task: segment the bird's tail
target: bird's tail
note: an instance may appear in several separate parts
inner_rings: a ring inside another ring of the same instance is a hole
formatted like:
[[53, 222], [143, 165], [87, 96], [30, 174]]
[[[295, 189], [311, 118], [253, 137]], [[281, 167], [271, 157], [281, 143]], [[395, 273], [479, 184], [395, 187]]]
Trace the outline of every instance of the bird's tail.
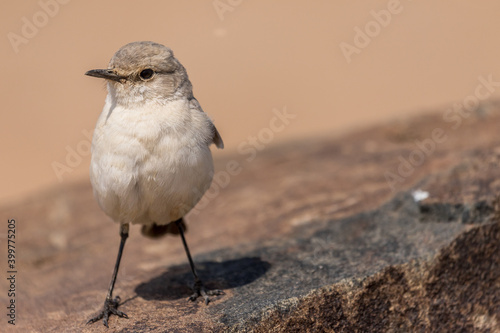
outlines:
[[141, 231], [142, 235], [151, 238], [159, 238], [169, 233], [172, 234], [177, 235], [180, 233], [177, 224], [179, 222], [185, 232], [187, 230], [186, 225], [182, 217], [179, 220], [171, 222], [165, 225], [159, 225], [155, 224], [149, 225], [143, 225]]

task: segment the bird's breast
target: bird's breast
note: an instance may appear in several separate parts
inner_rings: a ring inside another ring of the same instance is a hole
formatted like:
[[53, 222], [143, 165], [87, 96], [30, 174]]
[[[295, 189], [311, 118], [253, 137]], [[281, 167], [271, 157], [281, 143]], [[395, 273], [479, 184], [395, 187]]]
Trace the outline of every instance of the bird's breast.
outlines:
[[193, 207], [210, 185], [213, 172], [213, 162], [205, 137], [210, 135], [210, 128], [190, 113], [188, 104], [181, 101], [167, 106], [131, 110], [116, 106], [106, 105], [100, 117], [95, 131], [92, 145], [91, 180], [96, 198], [104, 211], [114, 219], [118, 221], [147, 224], [152, 223], [167, 223], [177, 216], [181, 217]]

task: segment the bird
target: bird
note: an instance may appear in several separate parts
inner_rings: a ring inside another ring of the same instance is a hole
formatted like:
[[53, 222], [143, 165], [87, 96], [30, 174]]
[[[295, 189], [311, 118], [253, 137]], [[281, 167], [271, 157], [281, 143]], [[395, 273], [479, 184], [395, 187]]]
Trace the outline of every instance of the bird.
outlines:
[[125, 318], [129, 317], [119, 309], [120, 296], [113, 298], [113, 292], [125, 243], [129, 234], [130, 224], [140, 224], [143, 236], [155, 238], [168, 234], [180, 235], [194, 279], [193, 293], [189, 298], [192, 302], [201, 296], [208, 306], [211, 296], [223, 295], [222, 290], [207, 290], [197, 273], [184, 235], [186, 228], [184, 217], [194, 207], [211, 185], [214, 169], [210, 147], [213, 143], [218, 148], [223, 149], [224, 143], [218, 131], [193, 94], [193, 89], [185, 68], [175, 57], [171, 49], [161, 44], [149, 41], [139, 41], [124, 45], [113, 55], [106, 69], [87, 70], [86, 75], [106, 80], [108, 92], [102, 112], [98, 118], [92, 139], [91, 150], [90, 179], [94, 196], [101, 209], [119, 225], [120, 246], [103, 308], [97, 315], [89, 319], [87, 325], [103, 319], [103, 323], [107, 328], [109, 318], [112, 314]]

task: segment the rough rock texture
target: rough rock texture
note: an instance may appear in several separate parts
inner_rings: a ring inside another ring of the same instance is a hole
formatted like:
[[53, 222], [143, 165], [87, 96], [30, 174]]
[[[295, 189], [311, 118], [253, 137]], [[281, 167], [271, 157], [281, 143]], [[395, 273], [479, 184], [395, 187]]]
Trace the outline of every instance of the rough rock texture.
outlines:
[[[171, 235], [157, 241], [141, 237], [138, 226], [134, 226], [126, 246], [115, 291], [122, 299], [122, 309], [131, 319], [111, 318], [109, 330], [100, 323], [85, 325], [86, 320], [102, 306], [119, 243], [118, 227], [101, 212], [94, 200], [89, 183], [67, 184], [0, 210], [2, 219], [15, 218], [17, 226], [17, 327], [7, 326], [4, 314], [1, 326], [13, 331], [54, 332], [354, 332], [500, 332], [500, 176], [500, 104], [489, 101], [459, 122], [446, 122], [443, 117], [446, 110], [414, 119], [387, 124], [338, 138], [319, 138], [289, 144], [259, 152], [253, 161], [246, 154], [217, 159], [217, 170], [224, 170], [237, 163], [241, 170], [238, 175], [219, 174], [218, 183], [188, 218], [188, 240], [200, 275], [208, 287], [223, 289], [226, 295], [214, 297], [209, 305], [187, 302], [192, 280], [180, 239]], [[0, 279], [0, 303], [7, 304], [7, 279]], [[427, 192], [429, 197], [417, 202], [417, 190]], [[6, 271], [6, 260], [1, 260], [2, 270]]]

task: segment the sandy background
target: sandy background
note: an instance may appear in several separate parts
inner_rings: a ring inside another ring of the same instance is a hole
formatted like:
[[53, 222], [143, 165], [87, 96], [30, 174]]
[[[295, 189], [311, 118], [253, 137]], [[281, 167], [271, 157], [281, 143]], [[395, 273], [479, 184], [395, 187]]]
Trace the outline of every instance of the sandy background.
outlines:
[[[226, 149], [215, 154], [237, 153], [237, 147], [269, 125], [274, 109], [285, 110], [298, 116], [266, 146], [318, 135], [336, 135], [352, 129], [453, 104], [473, 95], [480, 75], [500, 80], [499, 1], [401, 1], [386, 27], [377, 24], [371, 11], [387, 10], [390, 1], [353, 2], [347, 1], [271, 1], [199, 1], [197, 5], [186, 1], [70, 1], [43, 0], [0, 3], [1, 66], [2, 118], [0, 129], [1, 169], [0, 204], [5, 204], [48, 187], [88, 179], [89, 154], [85, 150], [89, 141], [85, 134], [92, 131], [103, 104], [106, 93], [103, 82], [83, 75], [86, 70], [105, 67], [115, 51], [129, 41], [152, 40], [171, 47], [190, 75], [195, 95], [205, 110], [214, 120], [226, 144]], [[365, 29], [366, 24], [375, 29], [370, 42], [348, 61], [341, 50], [341, 43], [354, 44], [355, 28]], [[56, 162], [72, 171], [57, 176], [53, 168]], [[75, 151], [79, 157], [67, 162], [68, 149]], [[496, 88], [491, 97], [500, 96], [500, 88]], [[226, 7], [216, 11], [214, 4]], [[26, 28], [34, 23], [36, 30]]]

